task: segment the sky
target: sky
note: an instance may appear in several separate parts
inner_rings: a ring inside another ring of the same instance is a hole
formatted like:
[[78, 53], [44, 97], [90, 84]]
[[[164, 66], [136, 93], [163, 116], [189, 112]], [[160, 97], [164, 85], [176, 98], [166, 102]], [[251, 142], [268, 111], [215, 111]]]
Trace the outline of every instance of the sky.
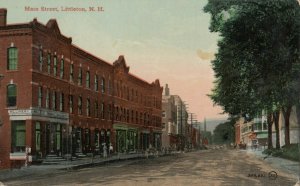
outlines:
[[[36, 17], [40, 23], [46, 24], [49, 19], [53, 18], [57, 20], [61, 33], [67, 37], [71, 37], [74, 44], [108, 62], [112, 63], [117, 59], [119, 55], [124, 55], [127, 64], [130, 68], [130, 72], [151, 83], [158, 78], [162, 87], [168, 84], [171, 94], [178, 95], [187, 103], [188, 111], [195, 114], [199, 121], [214, 119], [227, 118], [227, 115], [219, 114], [223, 112], [220, 107], [214, 106], [208, 95], [213, 87], [214, 75], [211, 65], [211, 61], [217, 51], [218, 34], [209, 32], [210, 15], [203, 12], [203, 8], [207, 2], [206, 0], [191, 0], [187, 1], [181, 0], [131, 0], [129, 1], [121, 0], [20, 0], [16, 1], [6, 0], [0, 0], [0, 7], [7, 8], [8, 12], [7, 19], [8, 24], [30, 22]], [[101, 7], [105, 11], [85, 12], [73, 12], [61, 11], [61, 9], [66, 7], [82, 8], [97, 7]], [[38, 11], [25, 11], [25, 7], [42, 8], [40, 7], [54, 8], [58, 8], [59, 11], [52, 12]]]

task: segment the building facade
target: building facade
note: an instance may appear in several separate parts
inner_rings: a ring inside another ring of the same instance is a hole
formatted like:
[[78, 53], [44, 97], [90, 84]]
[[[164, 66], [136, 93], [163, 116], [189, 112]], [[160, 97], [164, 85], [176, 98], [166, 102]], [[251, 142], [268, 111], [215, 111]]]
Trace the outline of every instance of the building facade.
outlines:
[[162, 134], [162, 147], [166, 148], [177, 149], [178, 143], [178, 137], [176, 132], [177, 130], [177, 108], [175, 104], [175, 101], [174, 96], [170, 95], [170, 91], [168, 85], [166, 83], [164, 95], [162, 97], [162, 123], [163, 127]]
[[150, 144], [159, 149], [161, 145], [161, 113], [162, 89], [158, 80], [149, 83], [131, 74], [123, 56], [121, 56], [111, 64], [95, 56], [72, 44], [72, 38], [62, 35], [56, 21], [52, 19], [45, 25], [35, 19], [29, 23], [6, 25], [6, 9], [0, 9], [0, 61], [1, 65], [0, 72], [4, 77], [0, 85], [0, 168], [18, 167], [24, 164], [26, 147], [31, 149], [32, 160], [43, 158], [50, 154], [55, 154], [59, 156], [93, 153], [100, 154], [112, 144], [115, 152], [122, 153], [134, 152], [148, 148]]

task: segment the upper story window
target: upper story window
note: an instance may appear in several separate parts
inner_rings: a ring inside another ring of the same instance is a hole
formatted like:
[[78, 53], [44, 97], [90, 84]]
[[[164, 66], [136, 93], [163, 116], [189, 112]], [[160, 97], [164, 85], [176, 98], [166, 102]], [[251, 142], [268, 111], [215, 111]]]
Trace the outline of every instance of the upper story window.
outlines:
[[53, 63], [53, 75], [56, 76], [57, 74], [57, 56], [54, 56]]
[[108, 94], [111, 94], [111, 82], [109, 78], [107, 86], [107, 90]]
[[51, 72], [51, 55], [49, 52], [47, 55], [47, 71], [49, 75]]
[[43, 97], [42, 86], [39, 86], [38, 89], [38, 107], [42, 107], [42, 99]]
[[95, 75], [94, 80], [94, 90], [97, 91], [98, 91], [98, 75]]
[[8, 54], [7, 69], [10, 70], [17, 70], [18, 62], [18, 49], [15, 47], [12, 47], [8, 48], [7, 52]]
[[105, 93], [105, 79], [103, 76], [101, 79], [101, 92], [104, 93]]
[[51, 90], [47, 89], [46, 94], [46, 105], [45, 105], [47, 109], [50, 107], [50, 91]]
[[72, 113], [73, 113], [73, 95], [69, 95], [69, 112]]
[[39, 60], [38, 58], [39, 62], [39, 70], [42, 71], [43, 67], [43, 51], [41, 48], [39, 51]]
[[82, 85], [82, 69], [80, 66], [78, 76], [78, 85]]
[[52, 107], [52, 110], [56, 110], [56, 96], [57, 98], [56, 93], [54, 90], [52, 93], [52, 105], [51, 103]]
[[90, 88], [90, 73], [88, 70], [86, 73], [86, 88]]
[[59, 107], [59, 109], [60, 111], [64, 111], [64, 94], [62, 93], [60, 93]]
[[83, 97], [79, 96], [78, 101], [78, 114], [81, 115], [82, 113], [82, 98]]
[[94, 108], [95, 106], [95, 117], [98, 118], [99, 116], [98, 111], [99, 113], [98, 108], [98, 101], [96, 99], [95, 103]]
[[61, 59], [60, 70], [60, 78], [63, 79], [64, 75], [64, 59]]
[[9, 107], [16, 106], [17, 96], [17, 86], [14, 84], [11, 84], [7, 85], [7, 106]]
[[86, 115], [89, 116], [90, 116], [90, 99], [87, 99], [86, 111]]
[[70, 81], [73, 82], [74, 76], [74, 66], [72, 63], [70, 66]]
[[103, 101], [101, 104], [101, 119], [105, 119], [105, 106]]

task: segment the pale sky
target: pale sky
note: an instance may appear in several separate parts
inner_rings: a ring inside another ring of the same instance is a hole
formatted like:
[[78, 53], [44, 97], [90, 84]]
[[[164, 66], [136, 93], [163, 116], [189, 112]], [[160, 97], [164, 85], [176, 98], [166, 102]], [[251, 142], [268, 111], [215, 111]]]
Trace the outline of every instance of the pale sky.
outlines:
[[[40, 22], [46, 24], [49, 19], [54, 18], [57, 20], [61, 33], [68, 37], [72, 37], [74, 44], [110, 63], [116, 60], [119, 55], [124, 55], [127, 65], [130, 66], [130, 72], [151, 83], [154, 79], [159, 79], [162, 86], [169, 84], [171, 94], [179, 95], [188, 104], [189, 112], [195, 113], [199, 122], [205, 119], [226, 118], [226, 116], [219, 114], [223, 111], [218, 107], [214, 107], [212, 102], [208, 96], [213, 86], [214, 75], [210, 61], [217, 50], [217, 45], [218, 35], [209, 32], [209, 25], [210, 15], [204, 13], [202, 9], [206, 3], [206, 0], [132, 0], [128, 1], [122, 0], [20, 0], [16, 1], [6, 0], [0, 0], [1, 7], [8, 9], [8, 24], [32, 21], [35, 17]], [[37, 11], [31, 12], [25, 11], [25, 6], [40, 8], [43, 6], [48, 8], [59, 7], [76, 7], [88, 9], [90, 7], [103, 7], [104, 12], [49, 12]]]

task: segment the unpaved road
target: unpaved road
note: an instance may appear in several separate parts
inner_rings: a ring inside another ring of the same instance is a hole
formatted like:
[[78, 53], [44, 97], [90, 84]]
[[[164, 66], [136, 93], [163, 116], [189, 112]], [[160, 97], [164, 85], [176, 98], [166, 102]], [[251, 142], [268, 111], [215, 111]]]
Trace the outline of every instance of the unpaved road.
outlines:
[[10, 181], [3, 183], [6, 185], [84, 185], [107, 185], [136, 186], [153, 185], [157, 186], [166, 185], [174, 186], [181, 185], [188, 186], [192, 185], [203, 186], [229, 186], [233, 185], [240, 186], [244, 185], [249, 186], [264, 185], [292, 186], [297, 182], [296, 177], [293, 175], [273, 167], [251, 154], [235, 150], [223, 150], [209, 150], [180, 154], [177, 156], [168, 156], [151, 159], [132, 160], [113, 163], [98, 167], [87, 168], [74, 171], [63, 171], [41, 176], [37, 175]]

